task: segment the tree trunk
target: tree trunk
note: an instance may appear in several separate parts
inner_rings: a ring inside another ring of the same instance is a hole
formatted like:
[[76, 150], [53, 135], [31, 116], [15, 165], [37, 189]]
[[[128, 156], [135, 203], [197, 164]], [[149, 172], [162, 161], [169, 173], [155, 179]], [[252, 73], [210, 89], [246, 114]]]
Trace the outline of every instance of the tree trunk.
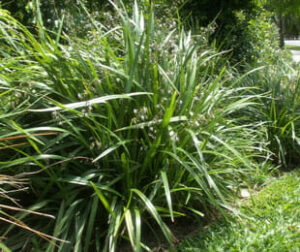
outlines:
[[279, 16], [279, 28], [280, 44], [280, 48], [283, 49], [284, 49], [284, 23], [282, 13], [280, 13]]

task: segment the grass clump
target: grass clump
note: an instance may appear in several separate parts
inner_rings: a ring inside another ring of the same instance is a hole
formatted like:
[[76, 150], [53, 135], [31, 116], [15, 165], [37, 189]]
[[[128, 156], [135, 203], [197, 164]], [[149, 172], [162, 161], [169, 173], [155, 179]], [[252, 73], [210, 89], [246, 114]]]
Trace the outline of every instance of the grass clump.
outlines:
[[300, 186], [299, 185], [299, 172], [296, 171], [289, 174], [286, 174], [277, 180], [272, 179], [264, 190], [258, 193], [253, 195], [246, 201], [241, 204], [240, 208], [241, 212], [249, 217], [242, 221], [238, 219], [234, 219], [231, 223], [225, 223], [221, 220], [217, 221], [214, 225], [200, 231], [198, 236], [186, 239], [178, 251], [298, 251], [300, 245], [299, 240], [300, 225], [299, 220], [300, 216], [299, 205]]
[[253, 74], [248, 79], [248, 86], [259, 86], [258, 92], [267, 94], [266, 96], [259, 98], [259, 104], [254, 110], [250, 110], [251, 116], [249, 117], [257, 121], [257, 123], [264, 122], [264, 128], [266, 140], [268, 144], [268, 148], [271, 152], [270, 159], [272, 159], [274, 163], [282, 167], [291, 168], [298, 163], [297, 161], [300, 155], [300, 141], [299, 137], [300, 133], [300, 97], [298, 92], [300, 85], [300, 76], [298, 70], [290, 67], [284, 59], [279, 60], [277, 65], [268, 66], [259, 74]]
[[[235, 79], [218, 53], [182, 29], [172, 31], [167, 34], [155, 27], [152, 5], [144, 16], [136, 4], [132, 16], [123, 9], [116, 6], [120, 26], [111, 30], [96, 26], [90, 31], [90, 41], [58, 36], [54, 41], [41, 26], [37, 37], [2, 10], [1, 42], [4, 46], [1, 52], [3, 67], [1, 73], [3, 87], [15, 95], [5, 98], [9, 101], [3, 108], [1, 135], [4, 146], [22, 143], [1, 153], [1, 168], [10, 171], [15, 168], [20, 172], [35, 172], [30, 176], [32, 191], [27, 208], [44, 206], [44, 210], [56, 216], [57, 220], [36, 222], [36, 229], [43, 229], [55, 236], [72, 243], [62, 244], [59, 251], [84, 250], [100, 247], [104, 250], [115, 251], [120, 238], [129, 240], [134, 250], [139, 251], [147, 246], [142, 243], [142, 226], [153, 228], [153, 223], [159, 226], [167, 241], [172, 244], [174, 238], [166, 223], [166, 218], [173, 222], [179, 216], [208, 214], [211, 207], [221, 210], [227, 205], [226, 200], [243, 176], [257, 168], [257, 164], [249, 160], [258, 154], [252, 147], [256, 140], [250, 125], [243, 125], [239, 118], [229, 116], [252, 104], [253, 96], [238, 97], [245, 89], [237, 87], [241, 78]], [[55, 248], [53, 244], [41, 244], [32, 238], [26, 246], [52, 252]], [[11, 234], [9, 229], [4, 232], [4, 236], [9, 235], [13, 248], [18, 249], [24, 242], [13, 242], [18, 236]], [[58, 44], [59, 39], [64, 39], [66, 45]], [[13, 136], [23, 141], [15, 141], [9, 136]]]
[[[229, 202], [241, 185], [250, 185], [263, 176], [269, 166], [269, 152], [262, 127], [267, 122], [250, 118], [262, 99], [267, 97], [266, 93], [255, 93], [259, 88], [247, 79], [260, 69], [255, 69], [243, 75], [239, 74], [224, 61], [222, 54], [207, 44], [207, 35], [193, 35], [179, 26], [168, 32], [156, 23], [153, 4], [147, 3], [143, 13], [136, 3], [130, 12], [121, 4], [117, 5], [111, 4], [118, 15], [115, 27], [109, 28], [99, 23], [82, 7], [91, 23], [85, 39], [79, 39], [63, 32], [63, 18], [56, 33], [47, 31], [42, 25], [41, 15], [37, 16], [37, 29], [34, 34], [0, 8], [0, 79], [1, 87], [0, 144], [0, 170], [8, 174], [25, 174], [30, 180], [30, 194], [23, 195], [21, 203], [30, 211], [42, 210], [57, 218], [49, 220], [23, 213], [13, 215], [24, 223], [31, 223], [33, 228], [68, 242], [59, 243], [55, 240], [51, 243], [43, 242], [36, 236], [16, 230], [14, 226], [0, 226], [0, 232], [6, 237], [5, 244], [13, 250], [74, 251], [119, 251], [120, 241], [129, 241], [133, 251], [152, 250], [144, 243], [143, 230], [150, 230], [152, 235], [160, 232], [171, 247], [176, 239], [168, 226], [179, 218], [211, 218], [216, 210], [226, 216]], [[297, 120], [290, 120], [287, 126], [292, 125]]]

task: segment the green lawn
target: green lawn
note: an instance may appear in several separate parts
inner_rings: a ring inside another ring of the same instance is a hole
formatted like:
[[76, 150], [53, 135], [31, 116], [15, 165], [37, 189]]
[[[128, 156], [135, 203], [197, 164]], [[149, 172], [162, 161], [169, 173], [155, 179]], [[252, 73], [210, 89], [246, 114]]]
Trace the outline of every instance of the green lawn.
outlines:
[[277, 180], [271, 180], [266, 188], [260, 192], [251, 196], [248, 200], [241, 203], [240, 208], [241, 212], [250, 218], [239, 221], [236, 217], [228, 224], [221, 220], [217, 221], [213, 226], [210, 226], [198, 232], [196, 236], [190, 237], [185, 239], [178, 251], [209, 251], [213, 252], [222, 251], [278, 251], [282, 252], [287, 251], [300, 251], [300, 209], [299, 205], [300, 195], [300, 172], [295, 171], [281, 177]]
[[290, 45], [285, 45], [285, 48], [291, 50], [299, 50], [300, 52], [300, 46]]

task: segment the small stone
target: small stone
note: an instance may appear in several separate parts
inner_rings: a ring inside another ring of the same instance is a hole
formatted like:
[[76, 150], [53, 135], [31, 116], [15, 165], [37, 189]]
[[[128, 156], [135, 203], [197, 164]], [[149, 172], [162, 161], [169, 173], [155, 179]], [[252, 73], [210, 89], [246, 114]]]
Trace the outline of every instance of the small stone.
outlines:
[[246, 189], [241, 189], [240, 192], [241, 197], [244, 198], [249, 198], [250, 196], [250, 194], [248, 190]]

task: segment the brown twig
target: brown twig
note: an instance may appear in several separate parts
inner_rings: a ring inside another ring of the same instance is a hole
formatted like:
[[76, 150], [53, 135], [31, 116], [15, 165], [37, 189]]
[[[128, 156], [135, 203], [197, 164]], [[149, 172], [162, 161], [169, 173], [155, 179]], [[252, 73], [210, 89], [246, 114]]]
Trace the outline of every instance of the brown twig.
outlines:
[[19, 139], [35, 136], [41, 136], [56, 135], [59, 133], [57, 132], [47, 132], [43, 133], [39, 133], [24, 135], [11, 136], [2, 138], [0, 138], [0, 141], [11, 140]]
[[[14, 218], [15, 222], [4, 218], [2, 217], [0, 217], [0, 221], [1, 220], [8, 223], [15, 225], [29, 231], [34, 233], [35, 234], [48, 241], [50, 241], [49, 239], [55, 240], [59, 242], [67, 243], [71, 243], [69, 241], [63, 240], [50, 235], [45, 234], [29, 227], [26, 224], [19, 220]], [[12, 218], [11, 215], [10, 217]]]
[[[22, 146], [28, 144], [28, 143], [23, 142], [21, 143], [15, 144], [2, 147], [0, 147], [0, 150], [6, 149], [13, 148], [20, 146]], [[1, 138], [0, 140], [1, 142]]]
[[47, 214], [34, 211], [30, 210], [28, 210], [21, 208], [9, 206], [1, 204], [0, 203], [0, 208], [2, 208], [15, 211], [20, 211], [28, 213], [37, 215], [50, 218], [53, 219], [54, 219], [56, 218], [52, 215]]

